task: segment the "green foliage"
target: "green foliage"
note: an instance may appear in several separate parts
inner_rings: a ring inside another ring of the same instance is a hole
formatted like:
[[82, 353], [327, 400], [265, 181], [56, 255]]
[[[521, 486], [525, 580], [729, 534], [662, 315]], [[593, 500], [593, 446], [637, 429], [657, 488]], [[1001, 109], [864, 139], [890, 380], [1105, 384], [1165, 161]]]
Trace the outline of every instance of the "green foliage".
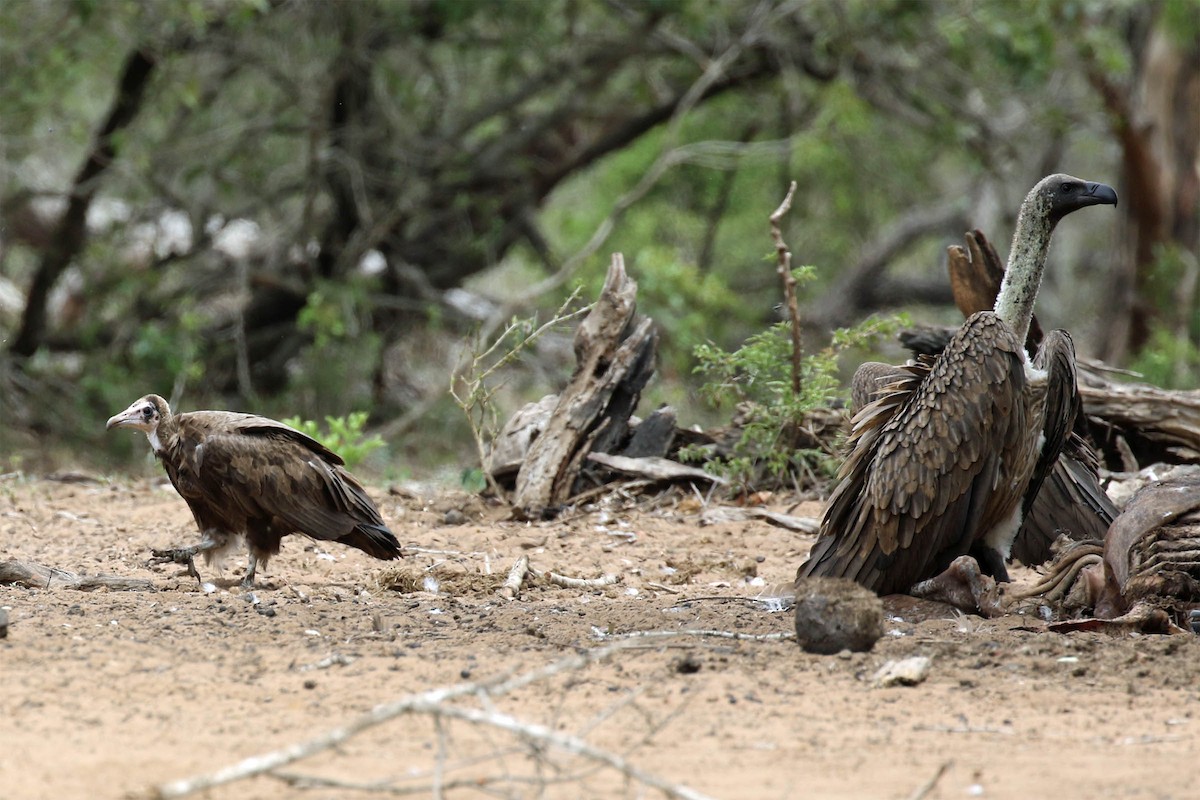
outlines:
[[1169, 389], [1193, 389], [1200, 384], [1200, 347], [1185, 336], [1181, 336], [1164, 327], [1155, 327], [1151, 333], [1149, 341], [1131, 362], [1130, 369], [1141, 374], [1146, 382]]
[[495, 396], [503, 382], [496, 375], [518, 360], [538, 338], [548, 331], [572, 320], [589, 310], [590, 306], [569, 311], [579, 293], [571, 294], [549, 321], [539, 324], [536, 317], [513, 318], [505, 329], [489, 345], [479, 336], [464, 351], [459, 366], [450, 377], [449, 393], [465, 416], [475, 444], [480, 466], [477, 476], [473, 470], [464, 470], [460, 478], [464, 488], [477, 484], [480, 478], [500, 493], [490, 473], [482, 467], [486, 464], [488, 443], [494, 439], [499, 430], [499, 421]]
[[364, 411], [357, 411], [341, 417], [325, 416], [325, 431], [314, 420], [302, 420], [299, 416], [281, 420], [286, 424], [311, 437], [342, 457], [347, 467], [352, 469], [373, 451], [386, 446], [385, 442], [377, 435], [366, 435], [365, 428], [369, 415]]
[[[732, 459], [713, 468], [746, 489], [763, 479], [784, 482], [790, 474], [818, 472], [831, 475], [835, 465], [832, 452], [810, 447], [797, 447], [798, 433], [814, 410], [828, 408], [841, 392], [836, 370], [839, 355], [850, 348], [863, 346], [907, 323], [902, 316], [884, 319], [872, 317], [853, 327], [836, 331], [830, 346], [800, 358], [800, 391], [792, 390], [792, 347], [790, 322], [780, 322], [750, 337], [739, 349], [730, 352], [710, 343], [696, 347], [697, 371], [707, 379], [701, 389], [702, 397], [719, 407], [741, 404], [746, 416]], [[798, 282], [811, 279], [811, 267], [795, 269]]]

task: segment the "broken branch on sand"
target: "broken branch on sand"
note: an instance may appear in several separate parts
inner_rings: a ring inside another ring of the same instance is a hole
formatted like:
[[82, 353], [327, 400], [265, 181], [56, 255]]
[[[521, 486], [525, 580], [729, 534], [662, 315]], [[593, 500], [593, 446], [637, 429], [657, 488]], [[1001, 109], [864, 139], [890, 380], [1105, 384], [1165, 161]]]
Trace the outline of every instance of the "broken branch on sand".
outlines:
[[[406, 714], [426, 714], [442, 720], [455, 719], [477, 726], [486, 726], [506, 731], [540, 748], [555, 748], [616, 770], [629, 779], [679, 800], [707, 800], [708, 796], [681, 784], [675, 784], [637, 767], [624, 757], [595, 747], [581, 737], [556, 731], [544, 725], [522, 721], [492, 708], [490, 702], [502, 695], [557, 675], [581, 669], [629, 646], [626, 642], [571, 655], [541, 668], [510, 678], [460, 684], [428, 691], [378, 706], [347, 724], [303, 742], [252, 757], [213, 772], [175, 781], [155, 787], [152, 795], [159, 798], [181, 798], [227, 784], [261, 775], [272, 775], [280, 768], [316, 754], [334, 749], [359, 733]], [[484, 698], [484, 709], [450, 705], [450, 701], [466, 697]]]
[[69, 571], [33, 562], [11, 561], [0, 562], [0, 584], [14, 584], [33, 589], [68, 588], [86, 591], [104, 588], [116, 591], [149, 591], [154, 589], [153, 583], [147, 580], [108, 575], [82, 576]]

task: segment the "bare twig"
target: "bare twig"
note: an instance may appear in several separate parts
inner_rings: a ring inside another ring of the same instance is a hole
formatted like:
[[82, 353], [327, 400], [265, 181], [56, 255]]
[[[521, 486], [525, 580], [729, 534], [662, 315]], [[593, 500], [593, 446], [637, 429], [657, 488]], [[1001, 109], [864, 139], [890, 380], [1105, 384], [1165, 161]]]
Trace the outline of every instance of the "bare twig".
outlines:
[[[276, 774], [280, 768], [316, 754], [334, 749], [359, 733], [406, 714], [426, 714], [439, 719], [456, 719], [509, 732], [527, 741], [536, 749], [552, 747], [616, 769], [631, 779], [662, 792], [668, 797], [686, 800], [703, 800], [706, 796], [685, 786], [673, 784], [640, 769], [621, 756], [598, 749], [579, 737], [559, 732], [542, 725], [521, 721], [494, 709], [490, 703], [495, 698], [557, 675], [581, 669], [627, 647], [629, 643], [616, 644], [573, 654], [540, 668], [512, 677], [500, 676], [487, 681], [458, 684], [413, 695], [380, 705], [345, 725], [303, 742], [249, 758], [213, 772], [175, 781], [155, 787], [153, 795], [159, 798], [180, 798], [264, 774]], [[475, 708], [449, 705], [450, 701], [475, 696], [484, 708]], [[442, 784], [443, 790], [451, 784]]]
[[[577, 288], [560, 306], [551, 319], [536, 327], [534, 319], [524, 320], [513, 319], [501, 334], [485, 347], [483, 338], [478, 339], [476, 349], [466, 351], [467, 355], [451, 375], [449, 393], [467, 417], [484, 477], [496, 498], [505, 496], [488, 467], [487, 444], [495, 438], [496, 428], [494, 397], [496, 389], [488, 382], [498, 371], [512, 363], [541, 336], [552, 328], [590, 311], [591, 305], [572, 311], [568, 310], [580, 293]], [[502, 345], [508, 348], [500, 353]]]
[[660, 638], [690, 636], [700, 637], [721, 638], [743, 641], [777, 641], [794, 639], [796, 635], [792, 632], [783, 632], [764, 634], [748, 634], [728, 631], [701, 629], [682, 629], [678, 630], [638, 631], [620, 634], [597, 634], [597, 638], [604, 639], [619, 639], [628, 640], [648, 638]]
[[580, 589], [598, 588], [615, 584], [622, 582], [623, 577], [615, 574], [605, 574], [593, 579], [584, 579], [565, 576], [549, 571], [544, 572], [530, 567], [529, 572], [538, 578], [543, 578], [554, 584], [565, 588]]
[[941, 763], [932, 777], [914, 791], [910, 796], [909, 800], [923, 800], [933, 789], [944, 774], [953, 763], [952, 759]]
[[514, 599], [519, 596], [520, 590], [524, 580], [529, 571], [529, 564], [527, 556], [521, 555], [514, 563], [503, 585], [499, 590], [500, 594], [508, 599]]
[[777, 257], [777, 272], [780, 276], [791, 327], [792, 349], [792, 394], [798, 396], [801, 389], [801, 366], [803, 349], [802, 345], [800, 321], [795, 289], [796, 281], [791, 269], [792, 254], [782, 236], [780, 221], [790, 208], [797, 185], [793, 180], [784, 199], [769, 219], [772, 238], [775, 245]]

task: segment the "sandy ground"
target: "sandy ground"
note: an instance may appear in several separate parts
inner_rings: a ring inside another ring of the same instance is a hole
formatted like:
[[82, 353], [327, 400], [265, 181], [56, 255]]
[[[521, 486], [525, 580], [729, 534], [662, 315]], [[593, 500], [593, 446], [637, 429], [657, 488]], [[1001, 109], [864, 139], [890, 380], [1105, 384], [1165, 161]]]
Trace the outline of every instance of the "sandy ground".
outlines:
[[[757, 521], [700, 526], [698, 502], [679, 497], [587, 508], [550, 523], [516, 524], [475, 498], [446, 493], [427, 497], [371, 490], [402, 542], [421, 549], [399, 564], [376, 562], [351, 549], [292, 537], [251, 594], [238, 587], [242, 564], [204, 573], [218, 588], [206, 594], [174, 566], [146, 567], [148, 549], [193, 542], [191, 514], [170, 487], [150, 480], [73, 484], [8, 476], [0, 484], [0, 560], [34, 561], [79, 573], [149, 579], [154, 591], [127, 592], [0, 586], [9, 626], [0, 655], [0, 799], [148, 797], [156, 787], [320, 737], [383, 704], [440, 688], [518, 676], [618, 643], [626, 646], [586, 666], [561, 663], [557, 672], [503, 694], [472, 691], [439, 704], [428, 701], [305, 759], [195, 795], [212, 798], [373, 797], [368, 785], [413, 788], [416, 796], [590, 798], [662, 796], [652, 782], [715, 798], [1193, 798], [1199, 796], [1200, 646], [1193, 637], [1049, 633], [1037, 618], [888, 620], [888, 633], [870, 654], [815, 657], [783, 638], [625, 637], [634, 633], [702, 629], [749, 635], [791, 633], [792, 618], [753, 600], [769, 585], [789, 582], [812, 539]], [[525, 554], [535, 568], [582, 577], [616, 574], [624, 581], [605, 588], [567, 589], [535, 581], [513, 601], [496, 593], [513, 561]], [[885, 661], [918, 655], [933, 659], [928, 679], [916, 686], [879, 688], [870, 679]], [[608, 765], [555, 746], [547, 737], [593, 749]], [[819, 515], [816, 503], [792, 509], [777, 501], [774, 510]]]

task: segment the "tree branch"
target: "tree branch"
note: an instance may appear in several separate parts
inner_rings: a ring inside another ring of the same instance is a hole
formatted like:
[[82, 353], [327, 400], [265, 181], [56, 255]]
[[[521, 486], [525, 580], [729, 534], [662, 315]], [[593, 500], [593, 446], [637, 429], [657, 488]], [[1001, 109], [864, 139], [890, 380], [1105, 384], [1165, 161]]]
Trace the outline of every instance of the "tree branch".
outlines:
[[15, 355], [26, 357], [33, 355], [42, 341], [46, 324], [46, 303], [50, 292], [57, 280], [81, 251], [85, 242], [87, 212], [98, 189], [100, 179], [112, 164], [118, 152], [117, 135], [131, 124], [141, 109], [147, 89], [158, 59], [147, 46], [143, 45], [127, 54], [114, 98], [105, 121], [95, 136], [90, 152], [76, 175], [71, 189], [67, 208], [58, 224], [50, 245], [40, 262], [30, 288], [20, 329], [9, 350]]

